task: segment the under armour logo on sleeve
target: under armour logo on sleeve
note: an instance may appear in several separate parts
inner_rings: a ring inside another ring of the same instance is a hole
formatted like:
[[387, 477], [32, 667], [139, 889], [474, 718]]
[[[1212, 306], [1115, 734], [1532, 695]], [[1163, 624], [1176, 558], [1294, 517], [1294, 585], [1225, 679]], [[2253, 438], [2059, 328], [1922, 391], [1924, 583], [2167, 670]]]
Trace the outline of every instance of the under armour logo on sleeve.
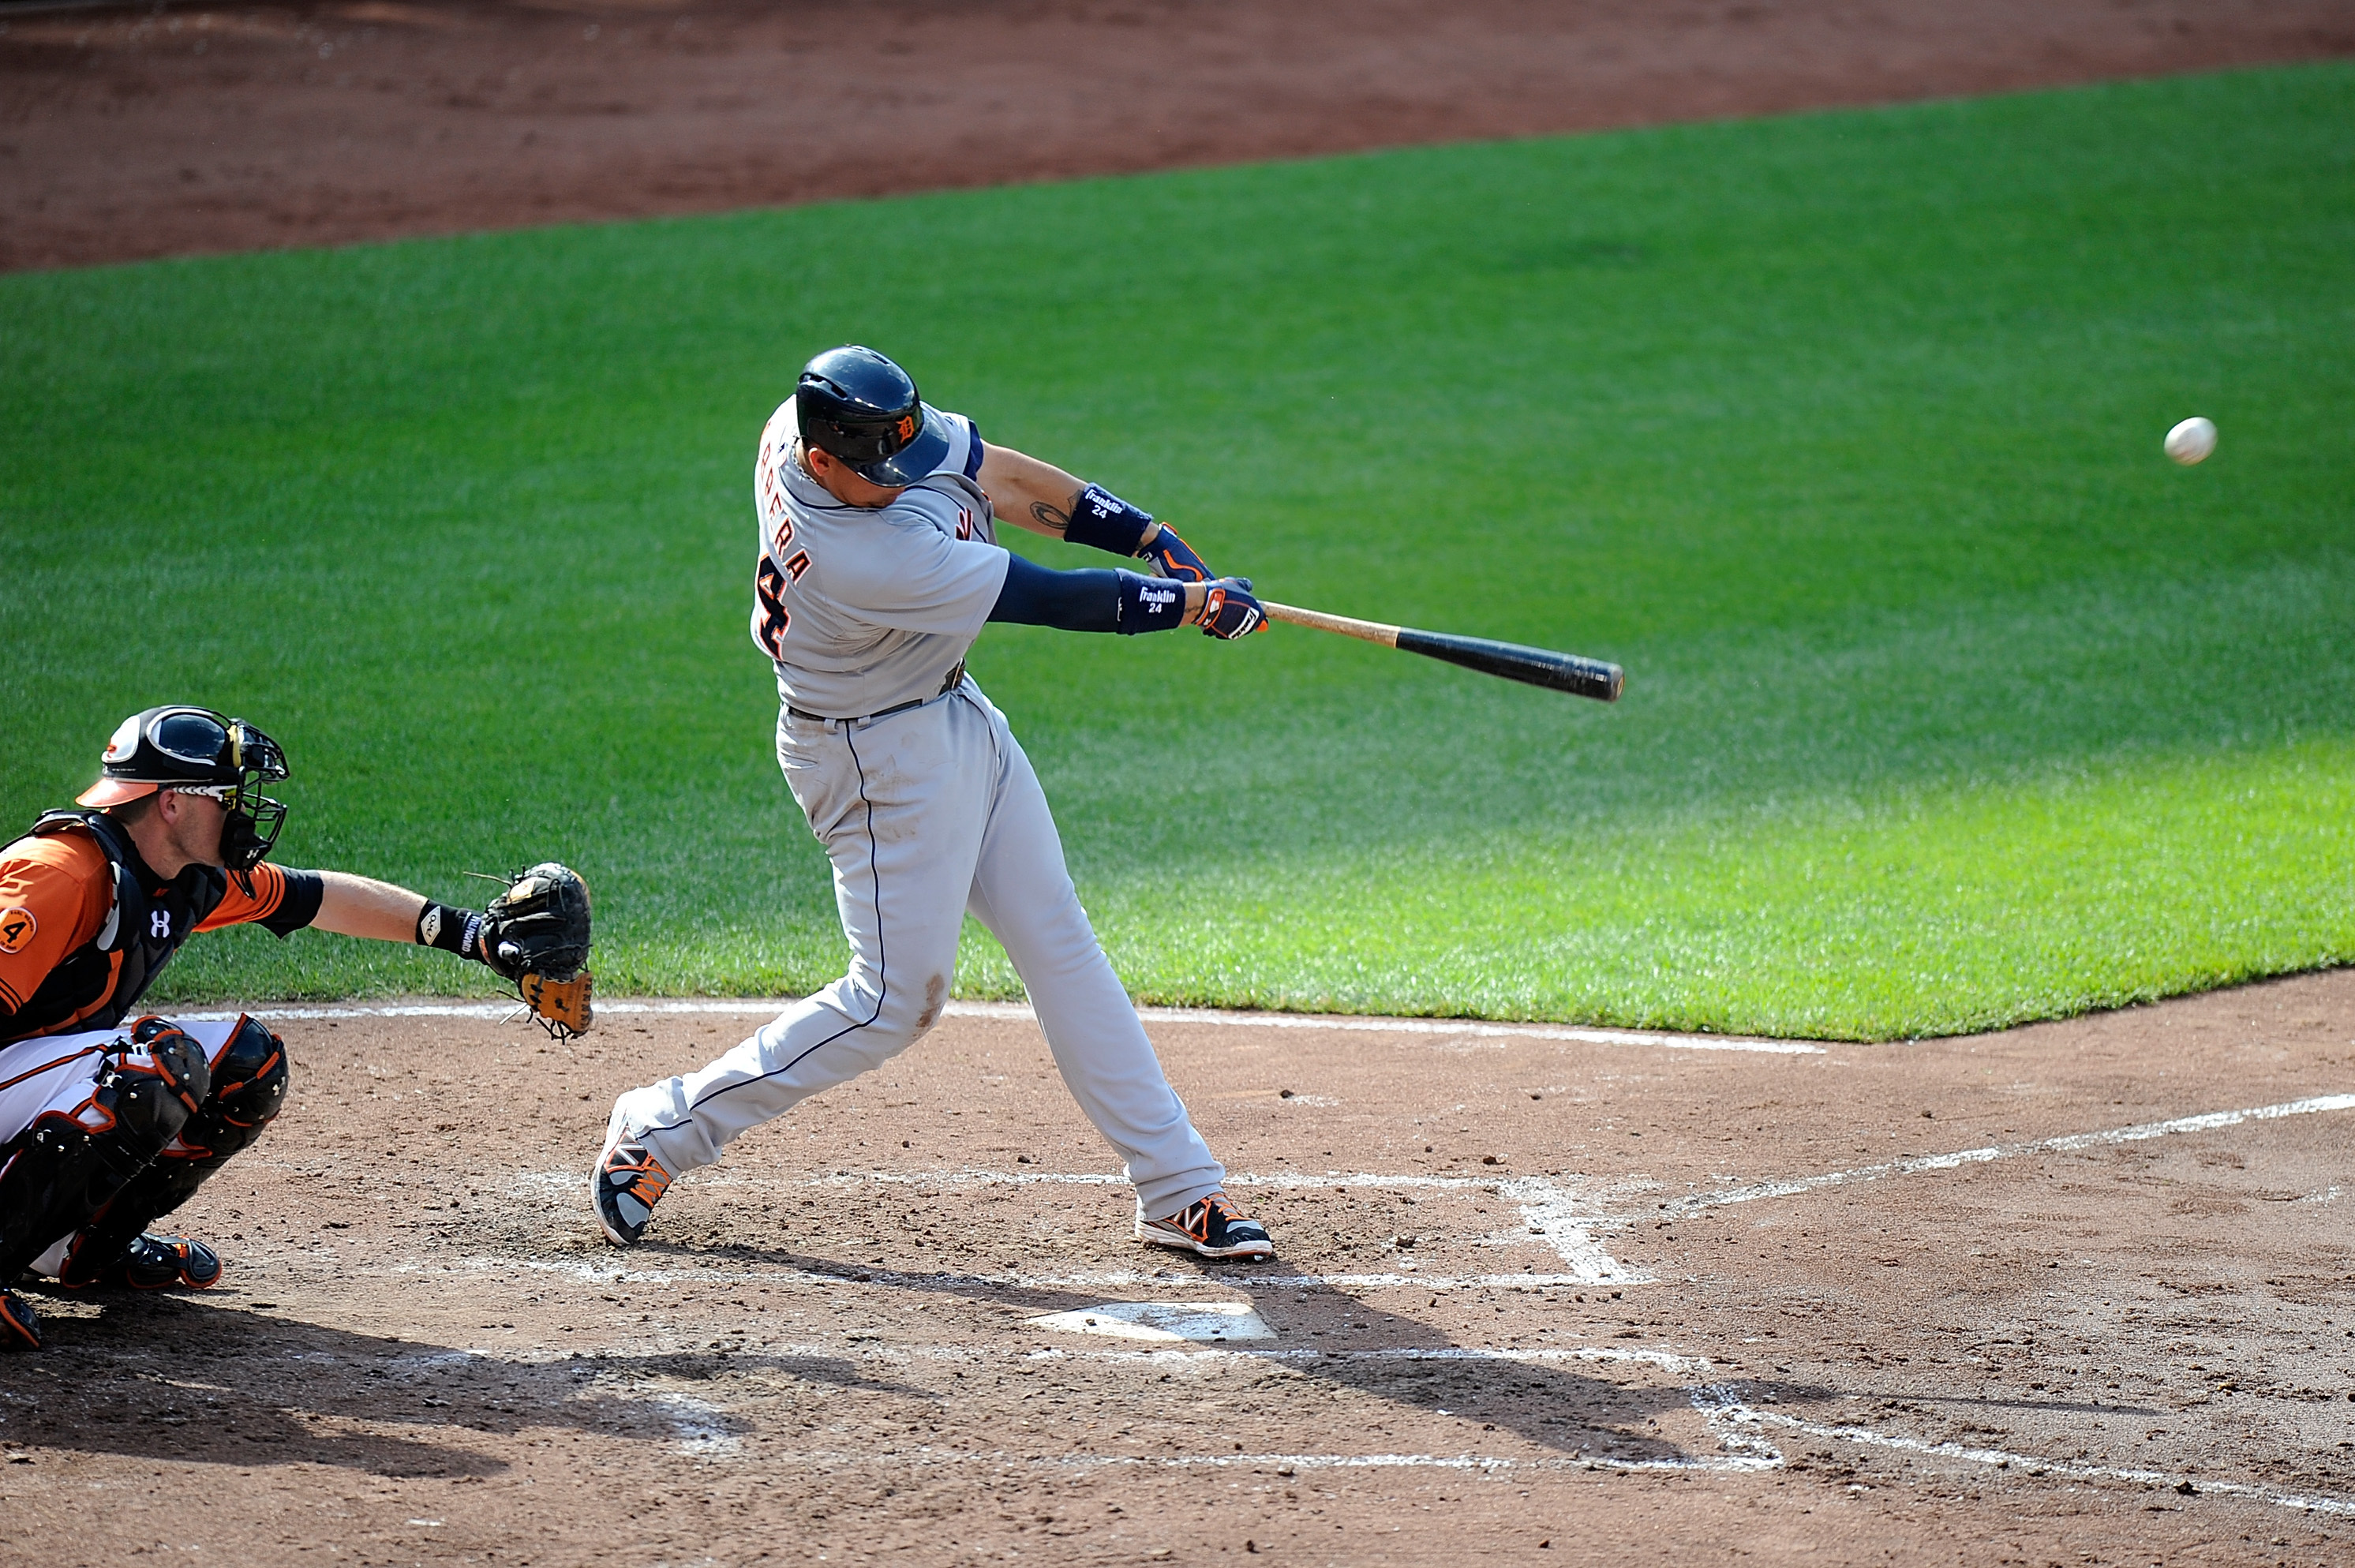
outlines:
[[169, 939], [172, 934], [172, 917], [169, 910], [158, 910], [151, 911], [150, 918], [151, 936], [158, 940]]

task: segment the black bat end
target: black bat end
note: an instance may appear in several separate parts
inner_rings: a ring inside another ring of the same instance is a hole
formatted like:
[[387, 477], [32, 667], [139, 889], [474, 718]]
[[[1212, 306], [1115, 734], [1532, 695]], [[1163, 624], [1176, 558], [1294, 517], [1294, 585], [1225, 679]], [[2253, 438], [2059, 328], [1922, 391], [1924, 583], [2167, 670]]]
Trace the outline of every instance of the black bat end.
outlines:
[[1415, 653], [1495, 676], [1605, 702], [1616, 702], [1624, 688], [1624, 670], [1614, 663], [1507, 643], [1409, 629], [1401, 629], [1396, 645], [1401, 650]]

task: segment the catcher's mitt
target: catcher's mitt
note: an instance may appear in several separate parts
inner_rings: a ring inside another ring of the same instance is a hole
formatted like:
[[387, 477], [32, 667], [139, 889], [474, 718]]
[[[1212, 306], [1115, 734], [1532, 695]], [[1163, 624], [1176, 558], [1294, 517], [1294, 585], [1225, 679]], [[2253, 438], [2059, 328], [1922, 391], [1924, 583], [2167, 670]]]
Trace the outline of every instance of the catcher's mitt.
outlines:
[[586, 1030], [592, 1023], [591, 976], [585, 967], [591, 942], [591, 899], [587, 885], [575, 872], [557, 862], [544, 862], [521, 872], [485, 909], [479, 941], [485, 962], [497, 974], [516, 983], [524, 1003], [552, 1037], [561, 1040]]

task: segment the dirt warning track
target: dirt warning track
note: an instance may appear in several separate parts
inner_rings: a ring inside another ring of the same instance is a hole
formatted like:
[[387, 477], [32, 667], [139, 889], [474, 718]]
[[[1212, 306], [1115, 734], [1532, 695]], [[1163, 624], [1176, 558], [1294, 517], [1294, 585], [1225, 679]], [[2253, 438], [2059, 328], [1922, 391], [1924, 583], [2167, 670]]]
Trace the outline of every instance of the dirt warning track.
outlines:
[[889, 5], [860, 0], [363, 0], [215, 6], [195, 0], [61, 7], [0, 3], [0, 271], [655, 215], [1918, 99], [2355, 54], [2355, 15], [2339, 0], [1493, 0], [1478, 6], [1402, 0], [903, 0]]
[[622, 1253], [595, 1239], [583, 1188], [612, 1094], [739, 1037], [757, 1003], [617, 1006], [573, 1049], [452, 1004], [268, 1009], [298, 1063], [291, 1109], [186, 1214], [230, 1259], [225, 1285], [202, 1297], [42, 1296], [54, 1349], [0, 1363], [1, 1504], [49, 1563], [123, 1562], [133, 1552], [255, 1562], [1206, 1562], [1657, 1561], [1668, 1554], [1877, 1562], [2344, 1562], [2355, 1548], [2355, 975], [2344, 972], [1987, 1038], [1863, 1048], [1417, 1020], [1147, 1015], [1175, 1080], [1282, 1249], [1272, 1264], [1211, 1266], [1134, 1243], [1128, 1198], [1020, 1008], [964, 1006], [893, 1067], [764, 1127], [666, 1199], [648, 1245]]

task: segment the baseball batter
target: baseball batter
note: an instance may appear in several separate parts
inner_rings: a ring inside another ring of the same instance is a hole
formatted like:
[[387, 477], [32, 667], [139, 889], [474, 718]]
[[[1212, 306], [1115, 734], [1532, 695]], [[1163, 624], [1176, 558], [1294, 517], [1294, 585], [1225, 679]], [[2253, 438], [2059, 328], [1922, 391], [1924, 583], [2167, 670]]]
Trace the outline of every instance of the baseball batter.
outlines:
[[[1065, 1084], [1122, 1160], [1137, 1196], [1136, 1236], [1213, 1257], [1265, 1257], [1274, 1251], [1265, 1230], [1225, 1198], [1222, 1171], [1171, 1088], [1076, 896], [1041, 785], [1003, 717], [964, 670], [964, 655], [989, 620], [1135, 635], [1190, 624], [1231, 641], [1265, 624], [1245, 580], [1217, 579], [1171, 529], [1107, 492], [1008, 448], [986, 446], [971, 421], [927, 406], [901, 368], [870, 349], [846, 346], [814, 357], [762, 434], [751, 494], [760, 532], [751, 633], [779, 680], [778, 757], [790, 789], [830, 859], [838, 912], [853, 954], [847, 976], [786, 1010], [704, 1069], [621, 1094], [591, 1185], [602, 1229], [616, 1245], [637, 1242], [672, 1180], [719, 1160], [727, 1143], [809, 1096], [882, 1064], [938, 1021], [949, 994], [962, 919], [968, 911], [1001, 941], [1024, 982]], [[996, 543], [996, 508], [1032, 531], [1152, 562], [1155, 576], [1123, 571], [1050, 571]]]
[[224, 1272], [217, 1253], [199, 1240], [146, 1232], [271, 1125], [289, 1092], [289, 1060], [282, 1040], [252, 1018], [177, 1024], [155, 1015], [123, 1023], [190, 935], [254, 923], [283, 938], [304, 927], [440, 947], [519, 982], [535, 1013], [574, 1026], [588, 1024], [589, 901], [577, 876], [553, 864], [534, 868], [483, 912], [451, 909], [400, 887], [337, 871], [287, 869], [265, 863], [286, 814], [260, 786], [289, 775], [282, 749], [257, 727], [202, 708], [176, 704], [143, 710], [121, 723], [103, 752], [101, 777], [78, 797], [81, 810], [50, 811], [0, 851], [0, 1349], [40, 1349], [38, 1315], [14, 1288], [29, 1270], [69, 1287], [210, 1288]]

